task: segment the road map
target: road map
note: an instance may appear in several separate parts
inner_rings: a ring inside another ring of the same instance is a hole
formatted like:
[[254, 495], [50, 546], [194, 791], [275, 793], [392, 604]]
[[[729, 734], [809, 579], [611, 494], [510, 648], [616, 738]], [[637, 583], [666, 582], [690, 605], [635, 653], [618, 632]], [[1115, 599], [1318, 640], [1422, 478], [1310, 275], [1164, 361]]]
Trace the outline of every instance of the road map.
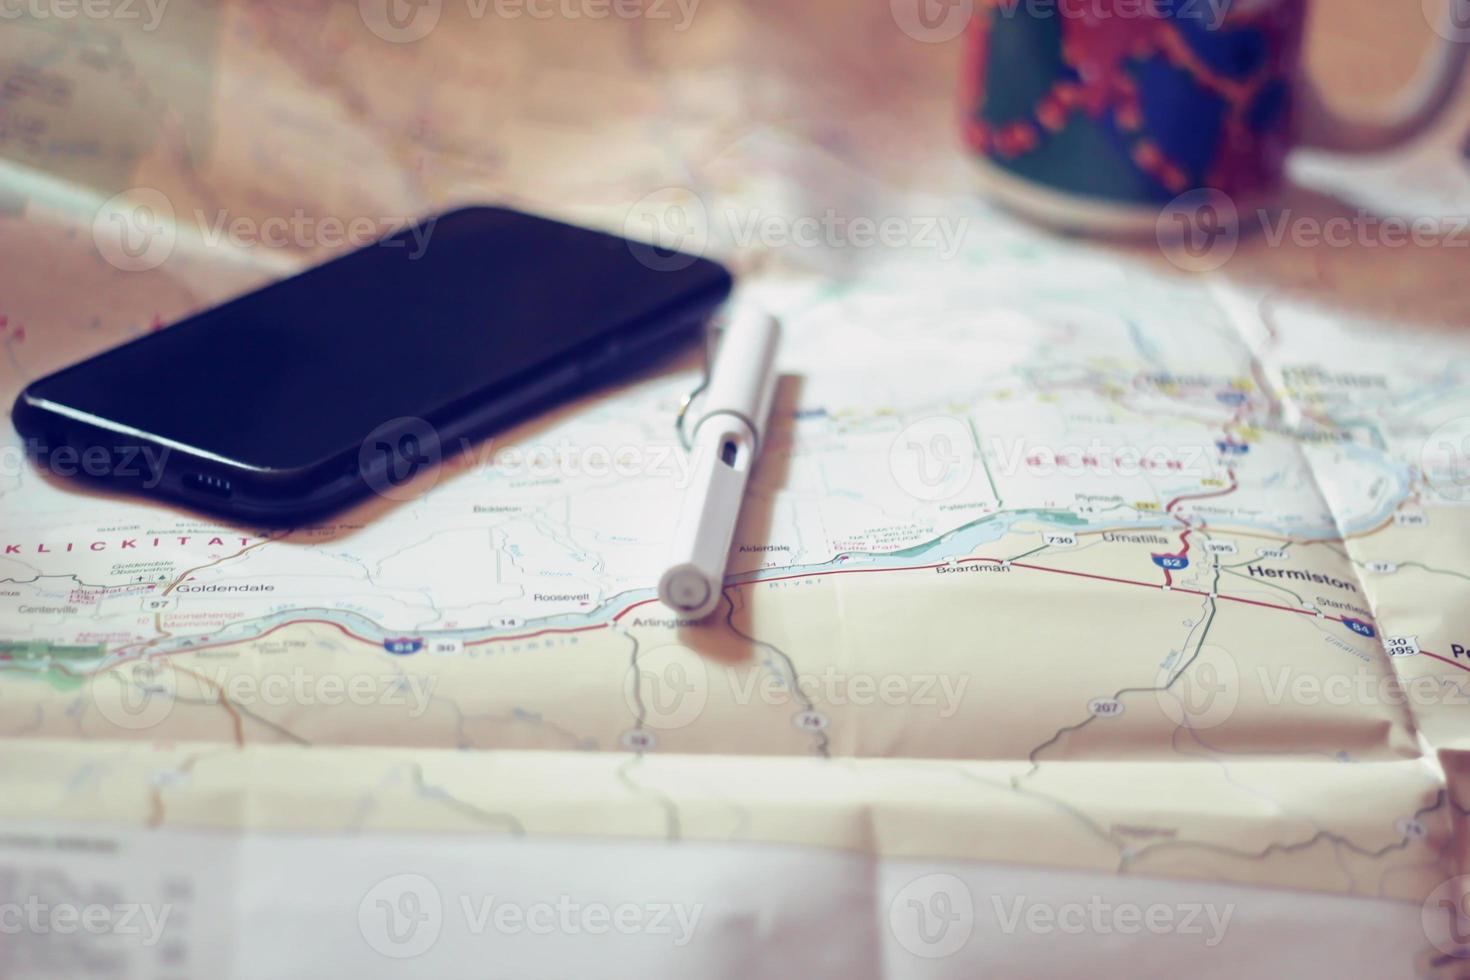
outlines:
[[[779, 314], [787, 330], [771, 433], [737, 532], [724, 602], [710, 622], [681, 620], [654, 597], [690, 466], [673, 427], [680, 400], [700, 379], [698, 352], [460, 451], [330, 521], [289, 530], [238, 526], [40, 473], [7, 428], [0, 507], [0, 888], [18, 896], [40, 877], [86, 894], [145, 889], [141, 902], [179, 912], [169, 939], [140, 951], [116, 935], [90, 946], [128, 976], [285, 975], [319, 934], [340, 938], [358, 976], [398, 975], [480, 949], [466, 893], [534, 894], [543, 876], [568, 894], [654, 896], [700, 912], [681, 945], [650, 927], [618, 949], [632, 969], [739, 961], [757, 935], [792, 968], [866, 976], [964, 976], [1007, 962], [1042, 975], [1077, 955], [1119, 955], [1117, 915], [1083, 934], [1014, 925], [1037, 901], [1177, 913], [1164, 959], [1210, 977], [1269, 967], [1301, 974], [1454, 975], [1457, 933], [1432, 915], [1460, 901], [1470, 788], [1470, 339], [1425, 317], [1333, 308], [1324, 295], [1258, 279], [1182, 273], [1158, 256], [1048, 237], [958, 191], [941, 193], [783, 122], [728, 109], [675, 148], [682, 170], [630, 158], [630, 181], [557, 169], [558, 130], [577, 109], [526, 101], [504, 139], [547, 148], [537, 161], [453, 143], [463, 119], [420, 119], [383, 92], [352, 93], [388, 116], [354, 121], [318, 106], [319, 126], [436, 145], [437, 161], [401, 160], [409, 191], [324, 185], [313, 214], [415, 216], [467, 192], [710, 253], [740, 270], [742, 298]], [[268, 249], [202, 214], [292, 214], [266, 187], [298, 162], [257, 154], [263, 175], [232, 173], [227, 147], [194, 164], [181, 130], [126, 161], [133, 188], [170, 187], [170, 254], [154, 268], [132, 269], [109, 248], [99, 152], [69, 181], [8, 164], [0, 253], [0, 396], [11, 400], [29, 380], [331, 253]], [[249, 81], [307, 72], [279, 37], [269, 67], [244, 43], [268, 22], [226, 7], [216, 99]], [[635, 133], [671, 106], [636, 66], [599, 68], [631, 108], [605, 128]], [[369, 924], [375, 900], [392, 912], [443, 906], [424, 949]], [[909, 248], [855, 248], [853, 215], [908, 216]], [[855, 950], [822, 950], [797, 933], [841, 927], [838, 915], [872, 924]], [[702, 106], [732, 86], [717, 67], [683, 67]], [[538, 962], [534, 935], [497, 935], [506, 968]], [[294, 896], [291, 867], [326, 869], [341, 888]], [[72, 955], [41, 942], [19, 964], [42, 975]], [[277, 81], [245, 115], [286, 104], [291, 85]], [[768, 895], [771, 874], [808, 882], [806, 894]], [[954, 913], [964, 932], [931, 932], [926, 916]], [[461, 878], [476, 861], [497, 869], [493, 887]], [[321, 37], [368, 44], [334, 19]], [[1348, 255], [1313, 280], [1355, 275]], [[494, 180], [466, 185], [475, 160]], [[247, 926], [280, 938], [253, 946]]]

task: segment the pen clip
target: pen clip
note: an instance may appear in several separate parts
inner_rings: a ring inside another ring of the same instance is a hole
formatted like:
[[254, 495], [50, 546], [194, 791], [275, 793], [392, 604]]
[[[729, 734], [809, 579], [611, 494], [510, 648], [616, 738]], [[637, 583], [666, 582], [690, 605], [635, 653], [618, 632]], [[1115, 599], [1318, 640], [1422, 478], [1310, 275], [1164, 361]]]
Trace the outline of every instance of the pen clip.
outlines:
[[706, 323], [703, 348], [703, 377], [699, 384], [682, 398], [675, 419], [675, 429], [679, 441], [686, 453], [692, 450], [692, 444], [685, 427], [685, 422], [696, 398], [706, 390], [710, 383], [713, 358], [712, 352], [718, 341], [720, 330], [717, 325], [723, 318], [712, 318]]

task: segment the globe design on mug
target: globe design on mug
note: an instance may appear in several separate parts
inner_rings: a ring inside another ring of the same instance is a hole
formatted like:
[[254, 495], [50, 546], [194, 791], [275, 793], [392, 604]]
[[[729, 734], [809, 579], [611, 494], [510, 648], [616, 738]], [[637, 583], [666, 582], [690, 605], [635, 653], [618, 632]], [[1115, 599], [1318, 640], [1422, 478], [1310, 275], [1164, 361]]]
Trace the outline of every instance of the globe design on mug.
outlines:
[[969, 147], [992, 165], [1023, 179], [1077, 195], [1120, 203], [1161, 204], [1192, 188], [1209, 187], [1237, 196], [1269, 193], [1281, 182], [1286, 157], [1294, 141], [1291, 93], [1299, 60], [1306, 4], [1297, 0], [1236, 0], [1224, 4], [1202, 0], [1057, 0], [1043, 8], [1026, 0], [980, 0], [970, 27], [964, 98], [964, 136]]

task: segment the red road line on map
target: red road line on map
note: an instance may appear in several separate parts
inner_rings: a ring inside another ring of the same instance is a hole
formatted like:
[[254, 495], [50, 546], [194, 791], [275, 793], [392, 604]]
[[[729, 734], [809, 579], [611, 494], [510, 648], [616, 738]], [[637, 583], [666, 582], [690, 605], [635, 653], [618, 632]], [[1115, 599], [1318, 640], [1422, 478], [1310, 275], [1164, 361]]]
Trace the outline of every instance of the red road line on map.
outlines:
[[[1217, 594], [1216, 598], [1290, 612], [1315, 617], [1317, 612], [1311, 609], [1289, 607], [1277, 604], [1236, 596]], [[1341, 617], [1327, 615], [1323, 613], [1323, 619], [1341, 622]], [[1195, 593], [1201, 595], [1206, 593]]]
[[[1163, 591], [1161, 587], [1154, 583], [1119, 578], [1078, 571], [1041, 566], [1013, 561], [1012, 565], [1038, 571], [1051, 572], [1099, 580], [1133, 585]], [[1318, 614], [1314, 610], [1290, 607], [1242, 597], [1216, 593], [1214, 598], [1291, 612], [1314, 617]], [[1211, 594], [1199, 590], [1171, 587], [1168, 591], [1205, 597]], [[1341, 617], [1324, 615], [1323, 619], [1341, 622]], [[997, 559], [982, 559], [968, 559], [998, 561]]]
[[621, 620], [625, 615], [642, 606], [658, 602], [657, 598], [651, 598], [636, 602], [628, 606], [613, 616], [612, 621], [615, 623]]
[[[186, 653], [261, 639], [287, 626], [305, 624], [319, 624], [333, 626], [349, 637], [373, 647], [381, 644], [359, 635], [332, 621], [311, 618], [281, 622], [255, 636], [190, 646], [171, 651], [171, 653]], [[572, 634], [610, 628], [610, 624], [593, 624], [579, 627], [550, 627], [523, 634], [491, 637], [466, 642], [466, 647], [523, 640], [551, 634]], [[870, 568], [836, 569], [824, 572], [796, 574], [736, 583], [732, 587], [752, 584], [818, 576], [888, 571], [911, 571], [942, 567], [943, 562], [929, 565], [907, 566], [892, 568]], [[611, 622], [616, 623], [635, 609], [658, 601], [655, 597], [631, 604], [615, 614]], [[139, 658], [142, 653], [111, 663], [107, 669]]]
[[[569, 634], [609, 628], [609, 624], [602, 623], [576, 627], [550, 627], [523, 634], [497, 637], [491, 637], [465, 642], [466, 646], [482, 645], [494, 642], [507, 642], [511, 641], [529, 639], [548, 634]], [[628, 609], [635, 608], [631, 605]]]
[[[1224, 489], [1200, 494], [1186, 494], [1178, 496], [1169, 501], [1165, 508], [1165, 513], [1184, 524], [1185, 528], [1180, 537], [1181, 549], [1178, 553], [1163, 557], [1186, 557], [1190, 551], [1189, 537], [1193, 529], [1189, 522], [1173, 512], [1176, 506], [1186, 500], [1200, 500], [1227, 495], [1238, 490], [1238, 483], [1233, 469], [1228, 469], [1230, 480], [1230, 486]], [[1165, 585], [1172, 587], [1173, 583], [1171, 569], [1163, 568]]]
[[1125, 579], [1085, 572], [1034, 565], [1029, 563], [1011, 562], [1015, 566], [1039, 571], [1059, 573], [1073, 576], [1145, 587], [1157, 591], [1161, 590], [1159, 585], [1154, 583]]
[[733, 583], [730, 587], [736, 587], [802, 578], [815, 577], [823, 577], [833, 575], [927, 570], [946, 566], [946, 562], [912, 566], [836, 569], [826, 571], [794, 574], [761, 579], [754, 579], [738, 583]]
[[[1165, 557], [1175, 557], [1182, 558], [1187, 557], [1190, 548], [1188, 539], [1193, 529], [1188, 527], [1182, 532], [1180, 540], [1182, 549], [1174, 555]], [[1171, 587], [1173, 586], [1172, 571], [1167, 568], [1163, 568], [1165, 582], [1164, 584]]]
[[[732, 582], [722, 587], [728, 589], [737, 589], [745, 585], [760, 585], [765, 582], [787, 582], [792, 579], [814, 579], [832, 574], [857, 574], [863, 572], [922, 572], [927, 569], [937, 569], [944, 566], [944, 561], [936, 561], [936, 564], [907, 564], [889, 569], [833, 569], [823, 572], [803, 572], [795, 574], [778, 574], [767, 579], [751, 579], [746, 582]], [[642, 605], [647, 605], [660, 599], [640, 599], [622, 610], [613, 617], [614, 624]], [[480, 642], [487, 645], [499, 638], [490, 638]], [[978, 561], [980, 558], [961, 558], [961, 561]]]
[[252, 550], [279, 538], [273, 538], [268, 536], [253, 544], [243, 547], [238, 551], [202, 565], [187, 569], [166, 586], [160, 594], [166, 596], [173, 592], [179, 585], [192, 578], [195, 572], [202, 571], [238, 557]]
[[[947, 563], [940, 563], [910, 566], [867, 568], [833, 569], [825, 571], [800, 573], [729, 583], [723, 588], [738, 588], [744, 586], [804, 578], [829, 576], [833, 575], [881, 572], [927, 570], [941, 567]], [[639, 601], [628, 606], [613, 616], [612, 622], [616, 623], [633, 610], [646, 605], [660, 601], [655, 597]], [[480, 642], [494, 642], [500, 638], [491, 638]], [[994, 560], [992, 559], [963, 559], [960, 561], [971, 560]]]
[[[658, 602], [657, 598], [649, 598], [632, 603], [614, 615], [610, 623], [571, 627], [550, 627], [528, 633], [485, 638], [466, 642], [466, 647], [529, 639], [548, 634], [572, 634], [609, 628], [637, 608]], [[1006, 564], [1031, 570], [1141, 587], [1166, 592], [1156, 583], [1006, 560], [983, 556], [970, 556], [958, 560], [955, 564], [982, 562]], [[911, 566], [837, 569], [792, 574], [729, 584], [731, 588], [804, 578], [828, 577], [836, 575], [929, 570], [944, 567], [948, 562]], [[352, 632], [340, 624], [327, 620], [310, 618], [282, 622], [255, 636], [181, 648], [171, 653], [186, 653], [261, 639], [287, 626], [306, 624], [330, 625], [350, 638], [375, 647], [381, 644]], [[1318, 613], [1313, 610], [1290, 607], [1247, 598], [1216, 593], [1213, 598], [1316, 617]], [[1168, 591], [1204, 597], [1211, 595], [1199, 590], [1171, 587]], [[138, 658], [134, 656], [112, 663], [107, 669]], [[1343, 622], [1341, 617], [1324, 615], [1320, 618], [1337, 622]]]

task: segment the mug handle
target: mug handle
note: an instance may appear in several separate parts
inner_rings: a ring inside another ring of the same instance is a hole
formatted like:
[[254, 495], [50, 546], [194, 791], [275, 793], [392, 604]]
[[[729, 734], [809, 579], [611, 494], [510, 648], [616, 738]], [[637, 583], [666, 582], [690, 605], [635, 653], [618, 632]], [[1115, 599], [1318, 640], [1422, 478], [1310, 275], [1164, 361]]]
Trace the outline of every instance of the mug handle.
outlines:
[[1322, 99], [1318, 86], [1304, 75], [1297, 95], [1301, 122], [1301, 145], [1347, 153], [1375, 152], [1398, 146], [1422, 134], [1432, 126], [1453, 100], [1470, 57], [1470, 0], [1447, 0], [1437, 34], [1440, 38], [1432, 53], [1421, 66], [1415, 80], [1398, 107], [1385, 118], [1354, 119], [1340, 115]]

